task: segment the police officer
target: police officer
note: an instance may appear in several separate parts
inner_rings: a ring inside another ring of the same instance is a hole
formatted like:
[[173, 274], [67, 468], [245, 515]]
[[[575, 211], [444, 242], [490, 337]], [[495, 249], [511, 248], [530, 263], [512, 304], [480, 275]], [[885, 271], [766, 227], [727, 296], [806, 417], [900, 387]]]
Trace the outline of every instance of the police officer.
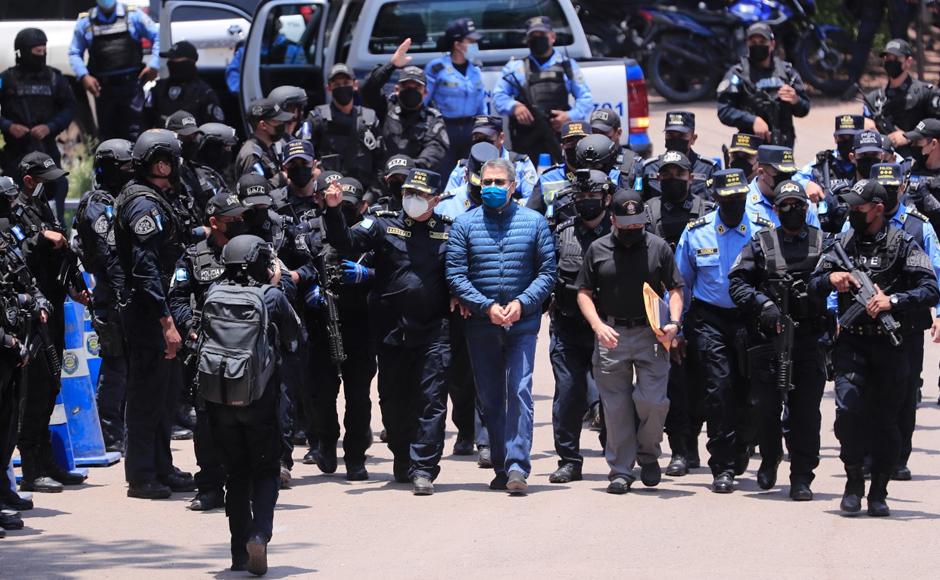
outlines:
[[[375, 110], [382, 124], [382, 144], [385, 158], [398, 154], [405, 154], [413, 159], [417, 167], [427, 169], [437, 168], [446, 155], [450, 143], [443, 117], [438, 110], [426, 105], [424, 101], [427, 94], [427, 82], [425, 74], [419, 67], [405, 65], [412, 59], [406, 53], [412, 42], [407, 38], [396, 50], [387, 64], [376, 67], [368, 76], [363, 87], [362, 96], [365, 105]], [[394, 94], [384, 97], [382, 89], [397, 69], [401, 69]]]
[[816, 153], [815, 162], [806, 165], [792, 178], [803, 185], [809, 195], [814, 190], [818, 199], [818, 212], [822, 231], [830, 233], [841, 231], [847, 209], [840, 201], [838, 196], [846, 188], [851, 186], [858, 178], [856, 174], [856, 167], [851, 158], [855, 136], [863, 130], [864, 120], [862, 116], [845, 114], [835, 116], [835, 129], [833, 135], [836, 147]]
[[176, 263], [183, 250], [185, 233], [173, 204], [181, 147], [175, 135], [164, 129], [151, 129], [141, 134], [132, 151], [135, 178], [125, 185], [116, 201], [115, 240], [123, 272], [134, 272], [134, 276], [126, 276], [124, 293], [126, 304], [121, 313], [124, 327], [135, 330], [126, 334], [129, 368], [125, 411], [126, 429], [125, 475], [129, 485], [128, 496], [145, 499], [160, 499], [169, 497], [173, 491], [191, 491], [194, 487], [192, 476], [174, 469], [170, 447], [171, 430], [181, 388], [181, 371], [176, 356], [183, 342], [167, 304], [167, 294]]
[[115, 199], [127, 182], [133, 177], [132, 156], [133, 144], [121, 138], [102, 142], [96, 150], [93, 165], [94, 180], [92, 190], [84, 194], [79, 203], [72, 228], [76, 233], [80, 258], [85, 271], [94, 276], [92, 324], [98, 336], [101, 362], [97, 392], [98, 411], [106, 449], [124, 452], [124, 407], [128, 370], [124, 333], [118, 310], [125, 284], [125, 278], [116, 249], [113, 224]]
[[[656, 177], [660, 184], [661, 194], [646, 201], [647, 229], [665, 240], [674, 250], [686, 226], [714, 209], [715, 203], [692, 193], [692, 165], [684, 154], [674, 151], [668, 151], [660, 157], [659, 171]], [[685, 354], [686, 338], [679, 335], [677, 347], [671, 352], [672, 362], [669, 375], [668, 390], [670, 405], [666, 418], [665, 427], [673, 457], [665, 470], [668, 476], [684, 476], [690, 468], [699, 467], [697, 435], [701, 430], [702, 421], [697, 405], [693, 405], [687, 377], [689, 365]]]
[[729, 294], [727, 276], [742, 250], [757, 230], [774, 225], [763, 217], [750, 215], [745, 210], [747, 190], [742, 170], [732, 169], [715, 172], [712, 178], [718, 209], [688, 224], [677, 245], [676, 258], [680, 272], [691, 293], [691, 302], [686, 317], [686, 333], [691, 351], [697, 352], [695, 370], [704, 381], [704, 406], [708, 429], [709, 466], [713, 475], [712, 490], [716, 493], [732, 493], [734, 477], [745, 471], [749, 457], [749, 447], [755, 437], [748, 407], [749, 387], [743, 371], [743, 351], [744, 321]]
[[402, 187], [411, 170], [416, 167], [414, 160], [406, 155], [393, 155], [386, 161], [382, 179], [384, 194], [378, 198], [375, 210], [383, 209], [390, 211], [401, 211], [402, 197]]
[[610, 203], [614, 187], [604, 172], [595, 170], [578, 170], [586, 174], [584, 179], [576, 179], [573, 196], [577, 215], [560, 224], [556, 230], [557, 275], [551, 312], [550, 343], [550, 358], [555, 379], [552, 420], [555, 449], [559, 457], [558, 468], [548, 477], [551, 483], [568, 483], [582, 478], [583, 457], [580, 452], [581, 421], [588, 409], [588, 385], [594, 348], [594, 333], [580, 312], [577, 302], [578, 287], [576, 281], [581, 270], [583, 256], [592, 242], [610, 233], [611, 225], [607, 209]]
[[476, 29], [472, 19], [460, 18], [448, 24], [444, 34], [438, 41], [438, 48], [448, 54], [429, 61], [424, 70], [428, 82], [425, 102], [439, 110], [444, 118], [450, 143], [447, 153], [436, 170], [443, 175], [449, 175], [458, 161], [467, 157], [471, 144], [471, 133], [474, 123], [474, 116], [486, 114], [485, 90], [480, 67], [475, 63], [479, 61], [479, 40], [482, 36]]
[[[872, 180], [861, 180], [844, 196], [851, 209], [849, 215], [850, 231], [837, 235], [835, 241], [841, 244], [850, 259], [868, 268], [876, 291], [866, 305], [866, 312], [840, 330], [835, 346], [836, 434], [841, 446], [840, 457], [845, 467], [847, 480], [840, 508], [844, 513], [857, 513], [866, 488], [861, 464], [869, 449], [872, 455], [871, 484], [868, 495], [868, 515], [887, 516], [891, 513], [886, 502], [888, 480], [899, 456], [901, 443], [898, 419], [909, 383], [905, 366], [897, 362], [905, 360], [904, 345], [893, 342], [877, 318], [882, 312], [892, 315], [903, 328], [927, 328], [931, 324], [926, 311], [940, 299], [936, 276], [929, 258], [911, 237], [888, 223], [884, 212], [887, 194], [883, 186]], [[838, 313], [841, 319], [854, 301], [852, 294], [860, 282], [835, 257], [833, 250], [828, 249], [811, 278], [810, 291], [824, 297], [833, 291], [838, 291]]]
[[213, 122], [223, 123], [225, 118], [216, 93], [205, 81], [199, 78], [197, 69], [198, 53], [195, 46], [187, 41], [180, 41], [173, 44], [169, 51], [160, 52], [160, 57], [167, 58], [169, 77], [158, 80], [147, 96], [144, 108], [145, 121], [148, 127], [163, 127], [168, 117], [178, 110], [190, 111], [195, 117], [198, 124]]
[[929, 218], [932, 224], [940, 224], [940, 120], [929, 118], [918, 123], [915, 129], [904, 134], [910, 143], [910, 151], [914, 161], [911, 171], [910, 186], [907, 190], [907, 198], [918, 210]]
[[790, 63], [775, 56], [776, 43], [772, 29], [767, 23], [757, 22], [747, 29], [748, 56], [730, 68], [718, 87], [718, 115], [721, 122], [742, 132], [754, 134], [768, 144], [793, 147], [795, 136], [793, 117], [804, 117], [809, 113], [810, 103], [801, 78]]
[[[690, 163], [692, 180], [691, 193], [696, 196], [707, 196], [705, 183], [718, 168], [718, 164], [714, 160], [701, 156], [692, 149], [697, 139], [695, 131], [695, 113], [684, 111], [671, 111], [666, 113], [665, 138], [665, 151], [674, 151], [683, 154]], [[644, 195], [647, 199], [657, 197], [662, 193], [657, 175], [662, 161], [662, 155], [648, 160], [643, 164], [644, 188]]]
[[[123, 138], [133, 141], [140, 134], [144, 101], [142, 85], [158, 77], [160, 50], [158, 27], [146, 13], [114, 0], [98, 0], [90, 12], [79, 14], [69, 52], [69, 64], [84, 88], [95, 97], [96, 114], [100, 139]], [[142, 64], [143, 56], [142, 42], [146, 38], [152, 45], [152, 53], [147, 65]], [[86, 49], [89, 54], [87, 66], [84, 61]]]
[[196, 173], [200, 180], [205, 180], [210, 188], [217, 191], [224, 187], [231, 189], [235, 181], [233, 170], [234, 150], [239, 142], [234, 127], [219, 123], [207, 123], [199, 126], [196, 151], [192, 159]]
[[[0, 167], [7, 176], [15, 176], [17, 166], [25, 154], [36, 151], [49, 155], [56, 164], [60, 164], [60, 154], [55, 139], [57, 135], [68, 127], [75, 115], [76, 109], [75, 98], [67, 81], [58, 69], [46, 66], [46, 35], [41, 29], [27, 28], [18, 32], [14, 40], [17, 64], [0, 74], [0, 126], [5, 142]], [[56, 214], [60, 222], [64, 221], [64, 203], [68, 188], [67, 180], [62, 179], [54, 184], [50, 197], [56, 204]]]
[[24, 156], [19, 165], [20, 192], [14, 212], [15, 220], [24, 238], [21, 243], [30, 270], [36, 278], [37, 286], [52, 306], [48, 323], [49, 339], [42, 354], [26, 368], [26, 385], [18, 447], [21, 452], [23, 472], [22, 490], [42, 492], [61, 491], [61, 484], [75, 485], [82, 482], [85, 478], [65, 471], [53, 459], [48, 425], [60, 387], [60, 370], [58, 362], [64, 349], [64, 304], [67, 294], [83, 302], [87, 302], [87, 293], [82, 294], [72, 281], [59, 277], [71, 252], [62, 227], [49, 207], [44, 187], [68, 175], [45, 153], [33, 152]]
[[241, 235], [228, 242], [222, 252], [222, 262], [225, 266], [222, 283], [240, 286], [263, 286], [263, 303], [270, 323], [266, 329], [267, 337], [274, 354], [274, 370], [258, 398], [244, 407], [207, 402], [210, 430], [226, 474], [226, 508], [231, 536], [232, 571], [247, 570], [258, 577], [267, 572], [267, 545], [272, 538], [274, 511], [278, 495], [279, 462], [281, 440], [279, 406], [280, 401], [281, 361], [284, 353], [296, 351], [302, 332], [297, 316], [284, 292], [278, 286], [279, 273], [276, 269], [276, 258], [270, 244], [254, 236]]
[[309, 114], [302, 130], [302, 137], [310, 141], [321, 158], [327, 155], [339, 156], [335, 167], [342, 175], [355, 178], [369, 190], [379, 190], [379, 170], [383, 161], [381, 137], [382, 132], [376, 112], [372, 109], [354, 104], [354, 98], [359, 86], [351, 70], [344, 63], [337, 63], [331, 68], [327, 88], [332, 98], [330, 103], [317, 106]]
[[481, 191], [480, 172], [485, 162], [500, 157], [499, 149], [487, 142], [476, 143], [471, 149], [470, 154], [463, 167], [465, 178], [461, 185], [448, 191], [441, 196], [436, 208], [436, 212], [452, 219], [481, 204]]
[[[556, 141], [566, 124], [573, 121], [586, 121], [593, 108], [593, 97], [577, 64], [553, 48], [557, 38], [548, 16], [534, 16], [526, 22], [526, 41], [531, 53], [521, 60], [512, 59], [503, 68], [493, 92], [493, 103], [498, 114], [509, 118], [511, 140], [516, 151], [526, 154], [530, 159], [539, 160], [542, 153], [551, 154], [553, 164], [563, 160]], [[574, 97], [574, 107], [569, 105], [569, 97]]]
[[561, 133], [561, 147], [563, 160], [549, 167], [540, 174], [532, 192], [525, 202], [527, 207], [542, 213], [550, 218], [554, 218], [555, 203], [558, 193], [569, 186], [577, 166], [577, 152], [576, 147], [581, 140], [588, 136], [590, 128], [586, 123], [579, 121], [566, 124]]
[[[260, 52], [260, 61], [266, 65], [276, 64], [291, 65], [300, 65], [307, 64], [307, 58], [303, 47], [299, 44], [290, 40], [280, 32], [282, 22], [275, 12], [270, 12], [265, 23]], [[236, 46], [232, 57], [225, 69], [225, 76], [226, 86], [233, 95], [239, 95], [242, 63], [244, 56], [245, 46], [244, 41], [240, 41]]]
[[291, 139], [299, 130], [304, 117], [307, 113], [308, 96], [306, 90], [299, 87], [288, 85], [283, 85], [272, 89], [268, 95], [268, 98], [273, 100], [279, 105], [281, 109], [289, 112], [293, 114], [294, 118], [286, 124], [286, 140]]
[[763, 140], [756, 136], [744, 133], [736, 133], [732, 138], [731, 147], [722, 146], [725, 160], [726, 169], [740, 169], [745, 175], [749, 182], [757, 173], [758, 166], [757, 159], [758, 148], [765, 143]]
[[[515, 167], [519, 194], [523, 200], [528, 198], [538, 178], [538, 174], [531, 160], [525, 155], [507, 149], [504, 144], [503, 119], [497, 116], [479, 115], [475, 117], [471, 134], [471, 141], [473, 145], [483, 142], [489, 143], [496, 147], [502, 157], [512, 162]], [[444, 191], [449, 193], [466, 182], [466, 174], [465, 167], [467, 160], [461, 158], [451, 172]]]
[[285, 177], [280, 167], [280, 158], [274, 150], [274, 144], [286, 136], [286, 123], [294, 118], [292, 113], [282, 110], [277, 103], [269, 99], [257, 99], [249, 105], [248, 116], [252, 129], [252, 134], [246, 139], [237, 155], [235, 163], [236, 175], [240, 177], [250, 173], [260, 175], [267, 179], [273, 188], [282, 187], [285, 183]]
[[[621, 144], [623, 130], [620, 116], [612, 109], [608, 107], [600, 107], [591, 113], [589, 121], [593, 133], [603, 135], [616, 144]], [[615, 165], [620, 171], [621, 176], [618, 184], [623, 188], [638, 190], [636, 179], [642, 168], [643, 160], [638, 153], [629, 148], [629, 145], [620, 145], [619, 155]]]
[[[825, 364], [819, 341], [827, 326], [824, 318], [825, 306], [820, 297], [807, 294], [806, 285], [822, 253], [824, 234], [817, 228], [807, 225], [804, 214], [808, 211], [809, 201], [804, 189], [795, 180], [778, 184], [773, 207], [781, 222], [780, 228], [760, 230], [745, 247], [729, 275], [729, 290], [734, 303], [751, 318], [752, 338], [758, 346], [750, 347], [748, 356], [752, 390], [760, 418], [759, 439], [762, 460], [757, 475], [758, 487], [766, 490], [775, 486], [778, 466], [783, 457], [781, 438], [785, 431], [790, 455], [790, 498], [796, 501], [808, 501], [814, 498], [810, 487], [819, 460], [821, 417], [820, 406], [826, 379]], [[780, 384], [781, 364], [789, 366], [786, 384]], [[786, 402], [785, 426], [781, 426], [782, 405]], [[785, 331], [790, 333], [788, 346], [780, 343], [788, 339], [779, 335]], [[793, 325], [789, 330], [782, 327], [787, 324]]]
[[[746, 211], [753, 219], [759, 217], [771, 222], [776, 226], [779, 225], [779, 216], [773, 212], [773, 201], [775, 192], [778, 185], [793, 178], [798, 169], [794, 162], [792, 148], [774, 145], [761, 145], [758, 149], [757, 159], [759, 167], [756, 175], [749, 185], [749, 191], [746, 204]], [[806, 215], [807, 224], [819, 228], [819, 219], [814, 205], [811, 205]]]
[[179, 172], [179, 179], [181, 187], [179, 199], [186, 208], [186, 224], [190, 229], [205, 222], [205, 211], [208, 201], [215, 193], [210, 182], [200, 180], [191, 161], [195, 155], [199, 144], [198, 126], [195, 117], [189, 112], [180, 110], [173, 113], [165, 120], [165, 128], [175, 133], [181, 144], [182, 157]]
[[310, 142], [298, 139], [294, 139], [287, 143], [284, 153], [283, 167], [287, 177], [287, 186], [270, 192], [277, 212], [283, 215], [291, 217], [294, 223], [300, 223], [304, 218], [304, 214], [318, 208], [314, 195], [314, 191], [319, 171], [315, 168], [314, 147]]
[[422, 169], [413, 169], [403, 187], [403, 211], [367, 217], [351, 228], [347, 228], [341, 208], [342, 193], [339, 187], [328, 189], [325, 199], [327, 209], [324, 215], [327, 240], [340, 252], [375, 252], [375, 288], [385, 310], [382, 335], [378, 338], [379, 393], [383, 419], [394, 458], [393, 468], [395, 481], [402, 482], [412, 481], [415, 495], [433, 494], [433, 481], [439, 473], [439, 463], [443, 449], [448, 367], [450, 352], [448, 320], [451, 304], [444, 273], [444, 246], [447, 242], [450, 220], [434, 214], [440, 183], [439, 174]]
[[[220, 191], [207, 204], [208, 223], [211, 232], [207, 239], [187, 247], [184, 254], [177, 262], [167, 297], [167, 301], [176, 326], [186, 338], [185, 345], [188, 364], [184, 366], [184, 382], [188, 387], [195, 379], [195, 351], [202, 319], [202, 307], [210, 285], [220, 280], [224, 274], [225, 266], [222, 261], [222, 251], [229, 240], [245, 232], [245, 225], [241, 218], [247, 209], [241, 203], [236, 195], [229, 191]], [[211, 510], [224, 505], [224, 493], [222, 488], [225, 475], [213, 442], [204, 401], [196, 400], [196, 428], [194, 432], [194, 448], [199, 469], [194, 478], [198, 492], [188, 508], [194, 511]]]
[[940, 116], [940, 89], [929, 83], [915, 78], [910, 74], [915, 65], [912, 48], [905, 39], [895, 38], [887, 43], [881, 54], [884, 67], [889, 77], [887, 86], [873, 91], [867, 95], [864, 110], [866, 121], [866, 128], [875, 129], [888, 136], [892, 144], [905, 157], [911, 155], [910, 140], [904, 132], [914, 130], [916, 124], [921, 120]]

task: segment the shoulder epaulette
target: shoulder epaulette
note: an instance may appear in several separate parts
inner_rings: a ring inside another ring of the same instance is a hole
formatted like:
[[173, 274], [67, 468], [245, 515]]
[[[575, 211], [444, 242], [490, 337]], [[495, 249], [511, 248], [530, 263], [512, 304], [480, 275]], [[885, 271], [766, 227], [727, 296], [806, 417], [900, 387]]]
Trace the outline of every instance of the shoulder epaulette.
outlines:
[[551, 165], [545, 169], [542, 173], [546, 173], [551, 170], [556, 169], [560, 169], [565, 167], [565, 163], [557, 163], [559, 164], [555, 164]]
[[438, 214], [437, 215], [437, 219], [443, 223], [448, 224], [452, 224], [454, 221], [452, 217], [446, 215]]
[[701, 161], [709, 165], [713, 166], [717, 166], [717, 162], [713, 159], [712, 158], [699, 155], [696, 161]]
[[754, 220], [755, 225], [758, 225], [764, 227], [774, 228], [774, 223], [770, 220], [761, 216], [756, 216]]
[[78, 18], [79, 19], [85, 18], [89, 17], [89, 12], [85, 11], [87, 12], [83, 12], [79, 13]]
[[385, 209], [375, 211], [374, 215], [377, 217], [394, 217], [398, 216], [399, 212]]
[[703, 216], [696, 219], [690, 221], [687, 225], [688, 229], [693, 229], [697, 228], [706, 224], [707, 218]]
[[908, 209], [908, 215], [915, 217], [925, 222], [929, 222], [929, 218], [925, 215], [912, 207]]
[[560, 232], [563, 230], [573, 226], [576, 223], [577, 219], [576, 217], [570, 217], [556, 227], [556, 232]]
[[437, 63], [431, 67], [431, 71], [433, 74], [437, 74], [446, 67], [445, 66], [444, 64], [440, 62]]
[[443, 193], [439, 196], [439, 200], [441, 201], [455, 197], [455, 193], [451, 190]]

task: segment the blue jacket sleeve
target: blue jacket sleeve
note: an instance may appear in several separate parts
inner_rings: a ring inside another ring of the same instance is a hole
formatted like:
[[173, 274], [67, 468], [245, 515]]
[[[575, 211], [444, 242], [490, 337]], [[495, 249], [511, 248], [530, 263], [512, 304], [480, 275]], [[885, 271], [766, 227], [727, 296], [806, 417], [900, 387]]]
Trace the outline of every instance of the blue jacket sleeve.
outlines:
[[[486, 93], [485, 88], [478, 91], [477, 96], [477, 100], [476, 115], [483, 115], [487, 114], [486, 97]], [[482, 71], [476, 65], [470, 64], [475, 68], [477, 68], [477, 74], [482, 78]]]
[[547, 222], [543, 216], [538, 216], [535, 246], [536, 244], [536, 265], [536, 276], [525, 291], [516, 298], [521, 302], [523, 317], [539, 313], [542, 305], [550, 295], [556, 279], [556, 260], [554, 240]]
[[154, 22], [147, 14], [135, 9], [130, 15], [131, 24], [135, 29], [138, 41], [141, 39], [146, 38], [151, 41], [152, 45], [151, 55], [148, 66], [155, 69], [159, 69], [160, 61], [159, 25]]
[[495, 301], [486, 297], [473, 285], [468, 276], [469, 268], [469, 234], [468, 219], [461, 217], [455, 221], [450, 230], [446, 253], [446, 273], [449, 287], [453, 295], [457, 297], [463, 305], [479, 316], [486, 317], [486, 311]]
[[435, 59], [428, 62], [424, 69], [426, 80], [426, 96], [424, 101], [425, 105], [430, 105], [434, 98], [437, 84], [437, 77], [432, 70], [432, 65], [439, 61]]
[[240, 45], [236, 49], [233, 55], [232, 59], [226, 67], [225, 72], [225, 80], [229, 91], [234, 94], [238, 94], [240, 87], [240, 72], [242, 60], [244, 52], [244, 45]]
[[84, 60], [85, 53], [88, 48], [88, 43], [85, 36], [85, 32], [88, 22], [88, 18], [82, 18], [77, 21], [73, 36], [68, 52], [68, 59], [71, 67], [75, 75], [79, 79], [88, 74], [88, 70]]
[[689, 246], [689, 230], [685, 229], [682, 234], [676, 248], [675, 255], [677, 265], [680, 273], [685, 283], [685, 289], [683, 305], [683, 313], [687, 312], [691, 303], [692, 293], [696, 280], [696, 272], [691, 254], [691, 249]]
[[514, 76], [518, 82], [522, 83], [517, 72], [521, 65], [520, 61], [512, 60], [505, 65], [501, 71], [500, 78], [494, 87], [492, 100], [497, 113], [504, 116], [511, 115], [513, 109], [517, 103], [517, 89], [504, 79], [508, 76]]
[[586, 121], [589, 117], [593, 109], [593, 99], [591, 91], [584, 79], [583, 74], [579, 66], [575, 61], [571, 60], [571, 68], [574, 78], [565, 80], [568, 86], [569, 93], [573, 95], [575, 99], [574, 107], [567, 112], [572, 121]]

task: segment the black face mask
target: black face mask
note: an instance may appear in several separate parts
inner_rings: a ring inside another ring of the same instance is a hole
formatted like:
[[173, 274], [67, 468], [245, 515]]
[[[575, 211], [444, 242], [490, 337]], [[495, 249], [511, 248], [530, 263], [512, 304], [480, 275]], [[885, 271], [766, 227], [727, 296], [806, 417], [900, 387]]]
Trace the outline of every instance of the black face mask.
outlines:
[[207, 143], [204, 141], [198, 149], [196, 160], [205, 164], [221, 172], [231, 163], [231, 151], [219, 142], [211, 142]]
[[295, 188], [301, 189], [307, 186], [310, 181], [311, 182], [313, 169], [310, 167], [300, 165], [302, 166], [293, 166], [287, 169], [287, 173], [288, 179]]
[[578, 214], [584, 221], [590, 221], [595, 219], [602, 215], [605, 209], [602, 199], [588, 198], [586, 199], [580, 199], [575, 202], [575, 207]]
[[690, 148], [689, 140], [681, 138], [667, 138], [665, 141], [665, 146], [667, 151], [676, 151], [687, 155]]
[[776, 190], [777, 186], [786, 181], [791, 180], [794, 174], [787, 172], [778, 172], [773, 178], [772, 185], [772, 189]]
[[551, 49], [549, 38], [545, 36], [534, 36], [527, 41], [532, 55], [537, 58], [546, 55]]
[[352, 85], [348, 85], [346, 86], [340, 86], [333, 88], [331, 92], [333, 100], [340, 106], [346, 106], [353, 100], [354, 94], [354, 89]]
[[678, 202], [683, 200], [686, 196], [688, 192], [688, 182], [684, 180], [676, 178], [668, 178], [660, 180], [660, 186], [663, 199], [670, 202]]
[[343, 203], [341, 206], [341, 211], [343, 215], [347, 225], [351, 226], [361, 221], [361, 216], [356, 207], [349, 203]]
[[95, 180], [98, 186], [102, 187], [115, 194], [131, 179], [132, 175], [113, 165], [103, 165], [95, 169]]
[[839, 154], [840, 159], [844, 160], [848, 160], [848, 155], [852, 150], [853, 144], [851, 140], [841, 140], [837, 142], [836, 146]]
[[805, 222], [807, 209], [792, 209], [787, 212], [780, 212], [779, 217], [782, 227], [787, 230], [792, 231], [797, 231], [801, 230]]
[[475, 207], [482, 205], [482, 186], [475, 186], [471, 184], [468, 184], [468, 196]]
[[272, 140], [276, 142], [284, 138], [286, 134], [286, 125], [282, 123], [282, 124], [276, 126], [272, 128], [273, 133], [271, 136]]
[[903, 73], [902, 62], [896, 60], [884, 61], [884, 67], [889, 77], [893, 79], [897, 78]]
[[911, 147], [910, 150], [914, 163], [920, 168], [926, 168], [926, 163], [927, 155], [923, 151], [923, 147]]
[[858, 173], [862, 179], [867, 179], [870, 177], [871, 169], [873, 165], [880, 162], [878, 159], [865, 157], [856, 158], [856, 165]]
[[420, 90], [416, 88], [410, 87], [401, 89], [398, 94], [398, 99], [402, 107], [409, 110], [417, 110], [421, 105], [423, 101], [423, 97]]
[[198, 148], [198, 143], [192, 139], [188, 141], [183, 141], [181, 144], [181, 155], [184, 160], [190, 161], [194, 160], [197, 154]]
[[249, 209], [242, 214], [243, 223], [244, 223], [247, 231], [258, 231], [268, 218], [268, 214], [267, 209], [254, 208], [256, 209]]
[[623, 229], [618, 228], [615, 235], [617, 240], [626, 246], [631, 246], [644, 239], [646, 231], [645, 228]]
[[195, 61], [187, 59], [179, 61], [168, 61], [167, 64], [170, 81], [174, 83], [184, 83], [195, 79], [197, 74], [197, 70]]
[[223, 233], [228, 240], [230, 240], [237, 236], [245, 234], [248, 232], [248, 225], [243, 221], [234, 221], [225, 223], [225, 228]]
[[743, 171], [746, 177], [750, 177], [753, 172], [753, 165], [747, 158], [741, 157], [735, 157], [731, 159], [729, 165], [729, 169], [739, 169]]
[[753, 65], [760, 65], [770, 54], [770, 47], [766, 45], [753, 45], [748, 48], [748, 60]]
[[386, 183], [386, 189], [387, 193], [400, 201], [402, 198], [402, 189], [403, 183], [397, 180], [393, 180]]
[[740, 223], [744, 215], [746, 204], [746, 197], [741, 199], [729, 200], [719, 202], [719, 214], [722, 221], [726, 226], [735, 227]]
[[896, 210], [898, 206], [900, 198], [899, 186], [887, 186], [886, 184], [885, 188], [888, 198], [885, 203], [885, 214], [888, 215], [893, 214]]
[[12, 199], [4, 195], [0, 195], [0, 216], [6, 217], [10, 215], [12, 211]]
[[577, 168], [577, 164], [576, 147], [570, 147], [568, 148], [563, 148], [563, 155], [566, 165], [568, 169], [572, 169]]
[[41, 55], [35, 55], [28, 49], [21, 51], [22, 54], [19, 59], [18, 64], [24, 69], [29, 72], [37, 72], [43, 69], [46, 65], [47, 56], [45, 54]]
[[849, 213], [849, 221], [851, 228], [859, 234], [865, 234], [869, 224], [867, 212], [851, 210]]

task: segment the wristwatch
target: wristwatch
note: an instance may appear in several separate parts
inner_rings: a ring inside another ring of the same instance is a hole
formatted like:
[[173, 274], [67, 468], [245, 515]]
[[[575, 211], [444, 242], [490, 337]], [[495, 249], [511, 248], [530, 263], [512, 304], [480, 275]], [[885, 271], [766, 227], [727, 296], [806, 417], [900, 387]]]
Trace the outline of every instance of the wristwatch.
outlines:
[[891, 295], [889, 299], [890, 303], [893, 307], [897, 306], [899, 302], [897, 295]]
[[674, 320], [670, 320], [666, 325], [666, 326], [671, 325], [676, 325], [677, 329], [677, 331], [681, 331], [682, 329], [682, 322], [680, 321]]

